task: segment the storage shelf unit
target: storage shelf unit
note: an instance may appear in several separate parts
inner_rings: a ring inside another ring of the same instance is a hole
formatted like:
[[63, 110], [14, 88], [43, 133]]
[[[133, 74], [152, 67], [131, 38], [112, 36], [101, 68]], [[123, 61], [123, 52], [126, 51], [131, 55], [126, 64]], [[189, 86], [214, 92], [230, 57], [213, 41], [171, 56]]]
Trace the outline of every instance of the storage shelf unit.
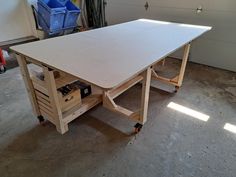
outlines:
[[[66, 133], [68, 130], [68, 124], [72, 121], [80, 116], [95, 106], [102, 102], [102, 96], [103, 92], [99, 87], [91, 85], [92, 93], [88, 96], [84, 98], [81, 98], [80, 90], [79, 89], [71, 91], [70, 93], [64, 96], [62, 94], [58, 89], [75, 82], [79, 80], [78, 78], [64, 72], [59, 71], [40, 64], [30, 59], [25, 59], [29, 62], [40, 67], [35, 71], [34, 69], [36, 68], [30, 69], [27, 67], [27, 70], [31, 70], [29, 73], [30, 77], [30, 81], [32, 84], [33, 91], [35, 96], [35, 105], [33, 105], [36, 109], [36, 116], [45, 118], [56, 126], [58, 131], [62, 134]], [[60, 128], [64, 126], [64, 129]]]

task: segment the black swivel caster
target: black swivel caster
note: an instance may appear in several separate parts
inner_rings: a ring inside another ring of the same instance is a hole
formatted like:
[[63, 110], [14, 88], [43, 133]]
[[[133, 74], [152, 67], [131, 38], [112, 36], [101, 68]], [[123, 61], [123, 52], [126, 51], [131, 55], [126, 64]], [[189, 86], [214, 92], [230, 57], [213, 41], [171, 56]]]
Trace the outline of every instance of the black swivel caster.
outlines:
[[40, 124], [43, 125], [45, 121], [44, 117], [40, 115], [40, 116], [37, 117], [39, 121]]
[[173, 92], [177, 93], [180, 88], [179, 86], [175, 86], [175, 91]]
[[135, 127], [134, 131], [135, 133], [139, 133], [141, 130], [143, 126], [142, 124], [138, 123], [136, 125], [135, 123], [134, 129]]

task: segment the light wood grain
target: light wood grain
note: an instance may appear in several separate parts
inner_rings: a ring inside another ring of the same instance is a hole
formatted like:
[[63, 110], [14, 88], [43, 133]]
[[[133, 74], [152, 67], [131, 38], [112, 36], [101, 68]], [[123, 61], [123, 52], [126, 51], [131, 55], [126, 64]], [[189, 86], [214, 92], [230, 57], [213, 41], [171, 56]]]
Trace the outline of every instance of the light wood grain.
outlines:
[[18, 63], [20, 67], [21, 73], [25, 84], [29, 99], [30, 100], [33, 111], [36, 116], [40, 116], [40, 111], [37, 103], [36, 96], [34, 90], [33, 84], [30, 78], [30, 74], [28, 68], [27, 69], [27, 64], [26, 60], [23, 56], [19, 55], [16, 54], [16, 56]]

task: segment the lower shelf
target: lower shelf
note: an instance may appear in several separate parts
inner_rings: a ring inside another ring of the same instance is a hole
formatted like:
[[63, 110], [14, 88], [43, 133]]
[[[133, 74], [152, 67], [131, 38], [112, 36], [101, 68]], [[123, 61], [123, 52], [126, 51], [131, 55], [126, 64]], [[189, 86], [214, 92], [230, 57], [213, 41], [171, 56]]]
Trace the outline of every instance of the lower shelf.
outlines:
[[100, 94], [94, 94], [82, 99], [82, 105], [73, 107], [73, 108], [63, 113], [63, 122], [67, 124], [83, 114], [95, 106], [101, 103], [102, 101], [102, 95]]

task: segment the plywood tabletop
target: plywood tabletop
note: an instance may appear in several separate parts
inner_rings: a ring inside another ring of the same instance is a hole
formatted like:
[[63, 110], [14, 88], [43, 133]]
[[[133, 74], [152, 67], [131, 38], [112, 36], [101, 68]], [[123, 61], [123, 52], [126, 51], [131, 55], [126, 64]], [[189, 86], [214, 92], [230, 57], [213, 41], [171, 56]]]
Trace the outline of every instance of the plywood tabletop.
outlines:
[[165, 57], [186, 44], [190, 42], [211, 29], [211, 27], [181, 24], [143, 19], [134, 21], [84, 32], [44, 40], [11, 47], [12, 50], [41, 62], [45, 64], [66, 72], [84, 80], [106, 89], [112, 88], [121, 84], [137, 74], [141, 72], [149, 66]]

